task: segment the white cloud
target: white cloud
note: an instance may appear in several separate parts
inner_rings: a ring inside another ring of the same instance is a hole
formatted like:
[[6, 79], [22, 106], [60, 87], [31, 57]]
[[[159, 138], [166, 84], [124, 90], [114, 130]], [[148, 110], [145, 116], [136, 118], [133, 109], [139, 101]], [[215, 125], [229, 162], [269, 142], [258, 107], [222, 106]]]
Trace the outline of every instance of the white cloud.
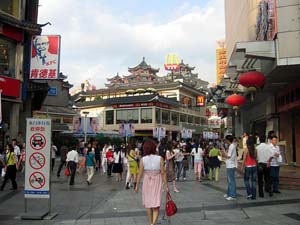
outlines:
[[185, 62], [192, 66], [196, 66], [196, 70], [201, 78], [210, 82], [215, 82], [215, 54], [216, 40], [224, 38], [224, 12], [222, 0], [210, 0], [204, 8], [192, 6], [184, 2], [174, 13], [177, 17], [172, 17], [167, 21], [159, 22], [159, 12], [149, 12], [143, 17], [138, 15], [135, 20], [129, 17], [135, 17], [134, 12], [125, 12], [121, 15], [113, 15], [111, 9], [103, 7], [103, 3], [97, 1], [53, 0], [49, 1], [40, 0], [39, 23], [50, 21], [53, 25], [43, 28], [43, 34], [61, 34], [62, 38], [61, 61], [61, 71], [69, 76], [69, 82], [77, 86], [81, 81], [88, 79], [99, 88], [104, 86], [106, 79], [113, 76], [118, 72], [123, 75], [128, 75], [127, 68], [137, 65], [145, 55], [147, 63], [160, 69], [160, 74], [165, 74], [163, 66], [165, 56], [169, 53], [177, 53]]

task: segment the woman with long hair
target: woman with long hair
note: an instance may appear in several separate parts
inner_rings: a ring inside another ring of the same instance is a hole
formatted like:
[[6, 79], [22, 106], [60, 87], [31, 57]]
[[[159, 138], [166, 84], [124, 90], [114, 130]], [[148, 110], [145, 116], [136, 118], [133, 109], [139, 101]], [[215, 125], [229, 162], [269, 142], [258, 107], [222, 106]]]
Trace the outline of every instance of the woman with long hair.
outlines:
[[203, 151], [201, 147], [197, 144], [192, 150], [191, 155], [194, 156], [194, 168], [195, 180], [201, 182], [201, 177], [203, 165]]
[[18, 162], [16, 154], [14, 153], [14, 149], [12, 145], [10, 144], [9, 143], [6, 147], [6, 151], [7, 150], [5, 163], [6, 169], [6, 173], [3, 182], [1, 186], [1, 191], [3, 191], [7, 181], [10, 179], [12, 183], [12, 190], [17, 190], [16, 176], [17, 166], [17, 162]]
[[[252, 199], [252, 200], [256, 199], [256, 189], [257, 169], [257, 159], [256, 161], [257, 156], [257, 152], [255, 147], [255, 143], [254, 139], [248, 138], [247, 142], [246, 143], [247, 147], [244, 152], [244, 156], [242, 166], [242, 168], [246, 168], [244, 170], [244, 182], [246, 187], [247, 195], [247, 199]], [[249, 181], [251, 177], [251, 184]]]
[[169, 143], [167, 148], [166, 155], [166, 165], [167, 181], [173, 183], [173, 188], [174, 192], [178, 193], [179, 191], [176, 186], [176, 182], [175, 167], [175, 157], [176, 155], [174, 151], [173, 152], [173, 147], [172, 143]]
[[116, 174], [116, 181], [122, 181], [123, 164], [123, 159], [125, 154], [121, 151], [121, 147], [120, 146], [116, 146], [114, 150], [114, 164], [112, 170], [112, 172]]
[[144, 143], [143, 147], [144, 157], [140, 160], [139, 171], [137, 182], [135, 189], [137, 193], [139, 189], [139, 184], [141, 179], [144, 173], [142, 193], [142, 199], [144, 207], [147, 209], [148, 220], [150, 225], [154, 225], [158, 223], [157, 222], [159, 215], [159, 211], [161, 204], [162, 191], [163, 187], [162, 183], [164, 184], [166, 191], [169, 191], [168, 186], [164, 165], [164, 161], [162, 157], [156, 154], [156, 145], [154, 141], [149, 140]]
[[94, 168], [96, 164], [95, 155], [96, 154], [92, 152], [92, 148], [90, 145], [87, 150], [87, 152], [85, 156], [85, 164], [87, 171], [87, 183], [89, 186], [92, 182], [92, 179], [94, 175]]
[[126, 189], [129, 189], [130, 187], [130, 181], [133, 176], [134, 189], [137, 181], [138, 167], [137, 159], [138, 161], [138, 156], [136, 153], [135, 148], [135, 144], [133, 143], [129, 143], [128, 145], [128, 149], [127, 158], [129, 166], [127, 179], [126, 182]]

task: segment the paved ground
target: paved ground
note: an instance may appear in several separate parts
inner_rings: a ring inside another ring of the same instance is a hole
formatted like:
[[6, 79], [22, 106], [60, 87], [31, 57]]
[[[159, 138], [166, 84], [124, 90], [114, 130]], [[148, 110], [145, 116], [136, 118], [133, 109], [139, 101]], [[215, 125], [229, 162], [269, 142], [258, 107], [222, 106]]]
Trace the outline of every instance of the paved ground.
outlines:
[[[63, 175], [59, 178], [52, 176], [52, 212], [57, 212], [58, 214], [53, 220], [21, 220], [20, 216], [24, 211], [24, 198], [21, 189], [16, 192], [9, 191], [10, 185], [9, 183], [4, 191], [0, 193], [0, 225], [55, 225], [69, 225], [73, 224], [82, 225], [147, 225], [146, 211], [141, 204], [141, 193], [136, 194], [133, 189], [125, 190], [124, 183], [116, 182], [114, 178], [108, 178], [98, 172], [94, 178], [94, 183], [89, 186], [86, 184], [84, 175], [77, 174], [74, 187], [69, 187], [67, 180]], [[272, 197], [267, 196], [256, 200], [246, 200], [243, 179], [237, 175], [237, 184], [238, 196], [237, 201], [226, 201], [223, 196], [227, 188], [224, 165], [221, 170], [221, 178], [219, 182], [205, 181], [201, 183], [194, 181], [192, 175], [189, 176], [187, 181], [181, 181], [177, 183], [181, 193], [172, 193], [173, 198], [178, 207], [178, 213], [169, 220], [163, 218], [163, 209], [162, 209], [159, 224], [190, 225], [199, 225], [204, 224], [211, 225], [220, 224], [224, 225], [245, 224], [273, 224], [283, 225], [292, 224], [300, 224], [300, 191], [282, 190], [282, 194], [277, 194]], [[37, 211], [47, 208], [47, 201], [43, 200], [30, 200], [28, 203], [30, 211]], [[24, 178], [19, 175], [18, 180], [18, 184], [22, 186]]]

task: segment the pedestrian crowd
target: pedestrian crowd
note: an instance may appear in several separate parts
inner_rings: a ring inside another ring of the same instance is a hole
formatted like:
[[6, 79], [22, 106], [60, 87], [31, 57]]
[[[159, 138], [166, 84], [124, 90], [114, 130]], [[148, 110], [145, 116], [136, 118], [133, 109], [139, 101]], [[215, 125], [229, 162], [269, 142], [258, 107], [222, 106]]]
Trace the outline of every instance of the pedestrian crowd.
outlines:
[[[81, 142], [76, 146], [71, 146], [66, 143], [62, 144], [59, 150], [53, 142], [51, 146], [51, 172], [54, 173], [56, 157], [60, 154], [60, 161], [56, 175], [60, 178], [62, 170], [69, 178], [69, 185], [74, 185], [76, 173], [85, 174], [87, 186], [92, 184], [95, 171], [105, 175], [110, 180], [114, 175], [116, 182], [122, 182], [126, 190], [132, 188], [138, 193], [140, 183], [143, 178], [143, 186], [142, 190], [143, 204], [147, 210], [149, 224], [156, 224], [161, 204], [161, 193], [164, 189], [169, 192], [169, 183], [174, 194], [180, 192], [176, 182], [183, 182], [187, 180], [187, 171], [191, 169], [195, 175], [192, 179], [199, 183], [204, 180], [219, 182], [220, 167], [225, 160], [228, 188], [224, 197], [228, 200], [237, 200], [235, 176], [238, 165], [240, 159], [240, 168], [244, 175], [244, 179], [246, 198], [255, 200], [257, 195], [256, 187], [258, 182], [258, 196], [263, 198], [266, 192], [271, 196], [275, 193], [280, 193], [279, 186], [279, 171], [282, 158], [274, 132], [269, 132], [268, 137], [264, 135], [260, 137], [244, 133], [243, 138], [238, 139], [228, 134], [224, 140], [212, 140], [196, 139], [177, 141], [168, 141], [164, 138], [158, 142], [150, 140], [116, 144], [106, 143], [102, 146], [96, 141], [87, 143]], [[17, 146], [17, 140], [13, 139], [11, 144], [6, 145], [6, 150], [0, 153], [0, 172], [2, 179], [1, 192], [5, 187], [7, 181], [11, 180], [13, 190], [17, 190], [16, 176], [17, 172], [24, 173], [25, 163], [25, 143]]]

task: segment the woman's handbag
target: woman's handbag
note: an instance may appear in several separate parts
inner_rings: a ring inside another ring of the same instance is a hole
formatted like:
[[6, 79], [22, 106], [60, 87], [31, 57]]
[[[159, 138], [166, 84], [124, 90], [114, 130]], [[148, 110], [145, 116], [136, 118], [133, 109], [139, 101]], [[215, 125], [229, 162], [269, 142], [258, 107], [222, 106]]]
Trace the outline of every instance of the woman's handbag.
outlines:
[[167, 216], [169, 217], [175, 215], [177, 211], [177, 207], [175, 203], [172, 199], [169, 191], [167, 191], [166, 194], [166, 204], [165, 211]]
[[64, 171], [65, 176], [70, 176], [70, 172], [68, 167], [66, 167]]

